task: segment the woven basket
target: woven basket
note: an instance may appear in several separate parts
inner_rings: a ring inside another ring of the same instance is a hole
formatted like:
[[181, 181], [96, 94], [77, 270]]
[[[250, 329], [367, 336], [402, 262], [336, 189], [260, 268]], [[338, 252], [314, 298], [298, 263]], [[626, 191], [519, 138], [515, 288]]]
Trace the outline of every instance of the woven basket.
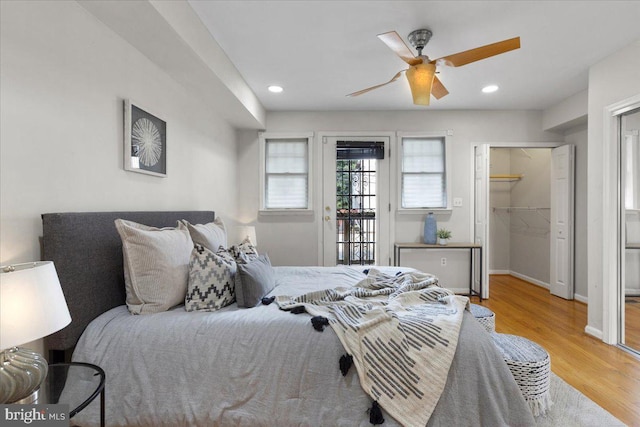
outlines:
[[534, 416], [544, 415], [550, 408], [552, 404], [550, 396], [550, 382], [551, 378], [550, 357], [546, 350], [534, 342], [523, 337], [507, 334], [493, 333], [492, 337], [494, 342], [500, 351], [525, 399], [529, 404]]
[[490, 333], [495, 333], [495, 313], [489, 309], [483, 306], [477, 304], [471, 303], [470, 306], [470, 310], [473, 315], [480, 324]]

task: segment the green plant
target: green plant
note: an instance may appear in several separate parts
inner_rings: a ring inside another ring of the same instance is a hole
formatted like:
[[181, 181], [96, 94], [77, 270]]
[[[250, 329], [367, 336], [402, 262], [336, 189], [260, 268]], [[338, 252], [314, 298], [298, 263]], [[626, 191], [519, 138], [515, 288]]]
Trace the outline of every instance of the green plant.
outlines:
[[450, 239], [452, 235], [451, 231], [450, 231], [446, 229], [442, 228], [437, 230], [437, 234], [438, 238], [443, 239]]

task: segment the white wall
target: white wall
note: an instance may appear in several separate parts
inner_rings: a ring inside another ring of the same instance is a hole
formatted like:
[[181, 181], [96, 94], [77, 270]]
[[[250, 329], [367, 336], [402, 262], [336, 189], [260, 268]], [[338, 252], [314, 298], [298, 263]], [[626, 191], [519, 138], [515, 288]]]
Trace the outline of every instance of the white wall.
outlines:
[[[454, 241], [472, 241], [472, 148], [474, 144], [492, 142], [545, 142], [562, 140], [557, 134], [541, 131], [541, 113], [533, 111], [448, 111], [428, 110], [424, 112], [417, 111], [325, 112], [271, 112], [267, 114], [267, 132], [313, 131], [317, 133], [323, 131], [435, 131], [452, 130], [452, 198], [462, 198], [464, 206], [454, 208], [450, 214], [438, 215], [438, 226], [452, 230]], [[319, 231], [320, 211], [311, 217], [271, 217], [258, 216], [259, 203], [258, 170], [259, 146], [256, 132], [244, 131], [239, 134], [239, 160], [243, 168], [239, 181], [242, 195], [239, 208], [241, 221], [255, 222], [261, 249], [267, 251], [275, 264], [314, 265], [318, 263]], [[417, 266], [438, 275], [444, 284], [455, 288], [468, 286], [468, 254], [447, 252], [448, 266], [443, 268], [439, 265], [440, 254], [432, 254], [432, 262], [424, 263], [425, 253], [421, 252], [414, 255], [403, 255], [403, 264], [422, 263]], [[395, 219], [395, 240], [404, 242], [419, 241], [422, 231], [424, 215], [392, 215]], [[315, 168], [316, 194], [319, 190], [319, 168]], [[392, 198], [396, 196], [394, 185]]]
[[[604, 213], [607, 212], [607, 222], [611, 218], [609, 210], [616, 207], [610, 201], [611, 195], [616, 193], [615, 187], [617, 180], [615, 168], [610, 167], [610, 162], [603, 168], [603, 161], [611, 158], [610, 146], [603, 143], [614, 144], [605, 133], [605, 108], [610, 105], [640, 94], [640, 80], [638, 72], [640, 68], [640, 41], [637, 41], [592, 66], [589, 73], [588, 172], [588, 267], [588, 289], [589, 303], [587, 331], [597, 336], [603, 335], [606, 342], [615, 342], [616, 338], [610, 325], [615, 322], [614, 304], [605, 302], [603, 288], [607, 293], [607, 302], [615, 299], [615, 276], [606, 272], [605, 265], [615, 264], [615, 256], [610, 249], [609, 236], [605, 242], [603, 231], [607, 228], [604, 222]], [[607, 330], [603, 331], [604, 325], [604, 316], [607, 316]], [[608, 246], [603, 251], [603, 245]]]
[[[41, 214], [46, 212], [140, 210], [215, 210], [225, 221], [236, 217], [237, 211], [235, 132], [230, 125], [216, 116], [208, 105], [193, 100], [184, 89], [135, 49], [74, 2], [2, 2], [1, 7], [0, 64], [1, 68], [0, 199], [0, 260], [2, 264], [40, 260]], [[133, 99], [167, 121], [168, 177], [163, 179], [123, 170], [123, 101], [124, 97]]]

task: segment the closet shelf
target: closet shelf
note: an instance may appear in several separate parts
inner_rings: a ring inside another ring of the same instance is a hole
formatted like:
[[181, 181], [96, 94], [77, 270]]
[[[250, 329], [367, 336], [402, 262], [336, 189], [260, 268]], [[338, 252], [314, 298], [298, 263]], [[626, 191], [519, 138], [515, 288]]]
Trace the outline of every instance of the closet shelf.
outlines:
[[522, 174], [494, 174], [489, 176], [490, 180], [506, 182], [509, 182], [518, 181], [522, 179], [524, 175]]

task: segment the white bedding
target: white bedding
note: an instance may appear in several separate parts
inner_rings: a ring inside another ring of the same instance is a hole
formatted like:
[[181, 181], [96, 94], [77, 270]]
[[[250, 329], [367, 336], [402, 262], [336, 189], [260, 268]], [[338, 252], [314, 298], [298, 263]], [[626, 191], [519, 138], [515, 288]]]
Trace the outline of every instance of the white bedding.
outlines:
[[[135, 316], [129, 314], [125, 306], [114, 308], [92, 322], [82, 336], [74, 353], [73, 360], [97, 364], [106, 371], [106, 416], [108, 425], [201, 426], [370, 426], [367, 410], [372, 401], [362, 390], [354, 368], [344, 378], [338, 368], [338, 360], [345, 352], [336, 335], [330, 330], [320, 333], [313, 330], [308, 314], [296, 315], [279, 310], [276, 304], [241, 310], [235, 304], [216, 312], [186, 312], [182, 305], [164, 313]], [[484, 329], [467, 312], [463, 321], [458, 345], [443, 394], [428, 424], [432, 426], [501, 425], [521, 426], [534, 425], [534, 420], [511, 375]], [[353, 285], [365, 276], [356, 269], [347, 267], [276, 267], [277, 285], [270, 295], [298, 295], [321, 289]], [[98, 425], [98, 407], [95, 402], [71, 420], [81, 425]], [[398, 425], [388, 414], [384, 426]]]

